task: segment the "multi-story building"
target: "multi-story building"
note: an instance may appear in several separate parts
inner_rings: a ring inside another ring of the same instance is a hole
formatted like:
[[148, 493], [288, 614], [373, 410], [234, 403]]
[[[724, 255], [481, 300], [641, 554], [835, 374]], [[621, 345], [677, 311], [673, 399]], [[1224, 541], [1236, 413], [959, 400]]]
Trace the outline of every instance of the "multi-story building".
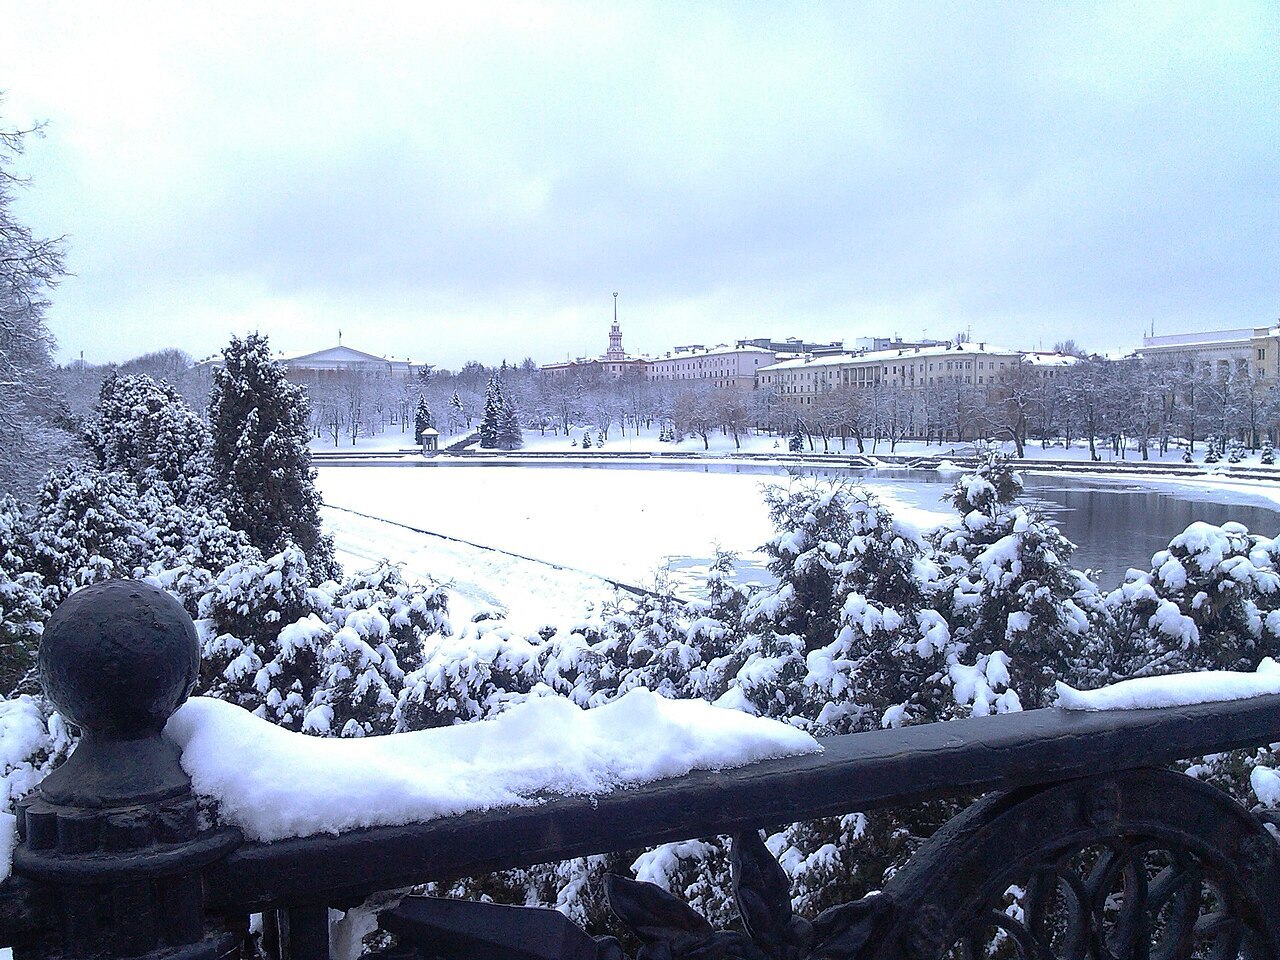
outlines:
[[984, 342], [915, 347], [865, 353], [805, 357], [781, 362], [760, 369], [756, 386], [765, 389], [776, 389], [783, 401], [798, 406], [812, 405], [823, 394], [836, 389], [871, 389], [880, 385], [911, 390], [924, 390], [949, 383], [960, 383], [989, 389], [1022, 361], [1018, 351], [988, 345]]
[[1235, 329], [1144, 337], [1142, 347], [1136, 352], [1144, 359], [1165, 359], [1177, 362], [1187, 362], [1203, 369], [1224, 374], [1247, 368], [1250, 358], [1254, 328]]
[[1144, 337], [1142, 347], [1136, 352], [1144, 359], [1162, 359], [1191, 364], [1204, 373], [1222, 377], [1248, 373], [1263, 379], [1275, 381], [1280, 378], [1280, 325]]
[[650, 359], [647, 366], [648, 380], [653, 381], [680, 381], [695, 380], [707, 382], [715, 388], [754, 389], [757, 370], [776, 362], [775, 351], [755, 346], [736, 346], [720, 345], [708, 348], [699, 344], [676, 348], [660, 357]]

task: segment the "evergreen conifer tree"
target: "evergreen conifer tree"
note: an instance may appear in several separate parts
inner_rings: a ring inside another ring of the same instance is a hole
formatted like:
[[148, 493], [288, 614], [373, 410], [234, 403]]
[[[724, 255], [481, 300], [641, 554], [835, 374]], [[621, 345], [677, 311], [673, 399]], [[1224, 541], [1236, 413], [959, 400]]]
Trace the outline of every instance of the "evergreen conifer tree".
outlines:
[[420, 393], [415, 411], [415, 443], [419, 445], [423, 444], [423, 434], [426, 430], [434, 428], [434, 418], [425, 397]]
[[511, 450], [520, 448], [523, 444], [523, 437], [519, 417], [513, 400], [508, 396], [504, 396], [502, 408], [500, 412], [498, 428], [498, 444], [502, 449]]
[[788, 443], [788, 448], [790, 452], [797, 453], [803, 451], [803, 437], [799, 420], [797, 419]]
[[319, 511], [322, 501], [315, 487], [309, 447], [309, 403], [304, 390], [286, 379], [284, 369], [271, 358], [266, 337], [255, 333], [243, 339], [233, 338], [223, 354], [223, 366], [215, 371], [209, 409], [212, 467], [232, 528], [243, 530], [264, 555], [274, 555], [292, 542], [301, 548], [317, 581], [340, 577], [330, 539], [321, 532]]
[[500, 445], [500, 424], [504, 402], [501, 377], [496, 370], [489, 378], [483, 415], [479, 430], [481, 447], [493, 449]]
[[122, 471], [143, 491], [165, 486], [178, 506], [189, 507], [196, 501], [207, 501], [210, 492], [209, 431], [204, 422], [167, 381], [158, 382], [145, 375], [119, 375], [114, 373], [101, 384], [98, 401], [85, 427], [84, 437], [103, 471]]

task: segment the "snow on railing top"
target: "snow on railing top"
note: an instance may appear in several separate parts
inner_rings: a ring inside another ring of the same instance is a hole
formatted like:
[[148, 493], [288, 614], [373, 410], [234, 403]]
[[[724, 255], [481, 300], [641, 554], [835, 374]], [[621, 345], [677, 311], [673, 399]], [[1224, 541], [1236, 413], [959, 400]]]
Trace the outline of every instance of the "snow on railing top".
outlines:
[[267, 841], [368, 827], [406, 824], [497, 807], [535, 804], [553, 794], [595, 795], [700, 770], [732, 768], [760, 760], [820, 751], [814, 738], [785, 724], [696, 701], [675, 701], [637, 688], [609, 704], [586, 711], [564, 698], [551, 696], [519, 703], [497, 717], [467, 724], [364, 739], [323, 739], [284, 730], [224, 701], [196, 697], [181, 707], [168, 723], [165, 733], [182, 748], [182, 761], [197, 794], [216, 801], [221, 820], [241, 828], [248, 839]]
[[1268, 657], [1263, 659], [1254, 673], [1226, 671], [1208, 671], [1131, 679], [1090, 691], [1081, 691], [1061, 682], [1056, 683], [1058, 698], [1055, 706], [1069, 710], [1092, 711], [1128, 709], [1148, 709], [1240, 700], [1271, 694], [1280, 694], [1280, 664]]

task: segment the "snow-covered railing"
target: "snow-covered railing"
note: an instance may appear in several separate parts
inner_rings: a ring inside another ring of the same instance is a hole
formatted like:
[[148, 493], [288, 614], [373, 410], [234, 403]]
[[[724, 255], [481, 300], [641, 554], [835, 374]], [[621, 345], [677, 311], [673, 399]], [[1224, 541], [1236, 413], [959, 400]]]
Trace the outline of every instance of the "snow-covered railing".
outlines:
[[[0, 887], [0, 941], [21, 957], [223, 958], [242, 951], [253, 915], [261, 915], [266, 950], [281, 959], [330, 956], [330, 908], [347, 909], [376, 893], [501, 869], [702, 836], [733, 834], [732, 869], [743, 930], [717, 931], [683, 903], [652, 885], [610, 877], [609, 904], [642, 945], [643, 958], [894, 958], [930, 960], [944, 956], [1280, 956], [1280, 877], [1276, 844], [1263, 822], [1215, 788], [1161, 768], [1173, 760], [1280, 741], [1280, 694], [1141, 710], [1041, 710], [829, 738], [814, 753], [802, 735], [754, 741], [767, 759], [728, 769], [692, 771], [635, 786], [541, 795], [534, 777], [511, 803], [475, 811], [275, 840], [249, 840], [265, 821], [235, 807], [254, 791], [234, 795], [206, 783], [208, 770], [271, 764], [260, 776], [291, 777], [289, 742], [242, 741], [214, 715], [234, 707], [193, 705], [164, 731], [196, 681], [198, 656], [193, 627], [178, 603], [141, 583], [115, 582], [76, 593], [52, 618], [41, 643], [41, 679], [53, 704], [84, 731], [79, 748], [21, 807], [12, 877]], [[787, 878], [756, 832], [761, 827], [935, 799], [989, 794], [933, 835], [877, 894], [806, 920], [792, 915]], [[383, 915], [383, 928], [399, 938], [396, 956], [622, 959], [624, 947], [610, 938], [591, 938], [555, 911], [410, 897]], [[730, 762], [688, 736], [680, 769]], [[223, 808], [211, 811], [193, 792], [189, 770]], [[353, 752], [350, 744], [308, 739], [308, 750]], [[1235, 697], [1256, 690], [1228, 683]]]

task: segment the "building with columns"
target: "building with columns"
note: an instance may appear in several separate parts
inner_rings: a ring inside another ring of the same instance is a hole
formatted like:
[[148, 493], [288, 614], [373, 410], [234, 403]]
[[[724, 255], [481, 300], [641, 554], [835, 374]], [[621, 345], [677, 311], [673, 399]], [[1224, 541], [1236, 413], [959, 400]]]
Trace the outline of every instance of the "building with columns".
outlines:
[[1177, 363], [1193, 365], [1202, 372], [1223, 378], [1247, 373], [1260, 379], [1275, 382], [1280, 379], [1280, 324], [1268, 326], [1145, 337], [1136, 354], [1146, 360], [1164, 359]]

